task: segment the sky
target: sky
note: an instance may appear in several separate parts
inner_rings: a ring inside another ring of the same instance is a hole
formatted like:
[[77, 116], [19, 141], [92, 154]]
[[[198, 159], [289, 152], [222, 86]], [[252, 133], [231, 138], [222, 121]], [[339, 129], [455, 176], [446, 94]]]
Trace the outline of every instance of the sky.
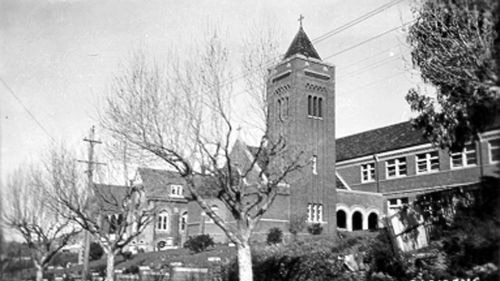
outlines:
[[[271, 27], [279, 32], [279, 43], [283, 54], [297, 32], [299, 15], [304, 15], [303, 26], [309, 37], [314, 39], [391, 1], [387, 0], [307, 0], [295, 1], [259, 0], [255, 1], [241, 0], [198, 1], [148, 0], [0, 0], [0, 152], [1, 182], [18, 167], [37, 160], [51, 145], [63, 141], [75, 148], [85, 149], [83, 138], [97, 121], [96, 115], [101, 99], [108, 93], [112, 77], [120, 72], [120, 67], [135, 48], [144, 47], [157, 57], [164, 57], [172, 50], [189, 57], [190, 47], [206, 34], [208, 25], [217, 27], [236, 57], [244, 47], [243, 36], [256, 27]], [[412, 19], [411, 0], [404, 0], [382, 12], [314, 45], [320, 56], [337, 67], [336, 88], [336, 138], [408, 120], [413, 114], [404, 98], [409, 88], [419, 85], [418, 74], [411, 70], [410, 49], [405, 40], [405, 29], [399, 29], [355, 47], [358, 43], [371, 39]], [[351, 49], [335, 56], [330, 56], [351, 47]]]

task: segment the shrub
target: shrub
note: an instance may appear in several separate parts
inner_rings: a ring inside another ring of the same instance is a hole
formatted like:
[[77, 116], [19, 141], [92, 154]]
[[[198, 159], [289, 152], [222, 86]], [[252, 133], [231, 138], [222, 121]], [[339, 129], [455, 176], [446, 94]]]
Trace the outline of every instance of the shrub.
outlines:
[[267, 243], [270, 244], [277, 244], [282, 242], [283, 238], [283, 233], [281, 229], [276, 227], [269, 229], [269, 231], [267, 237]]
[[396, 280], [404, 280], [406, 274], [404, 269], [405, 267], [402, 260], [398, 254], [394, 252], [387, 230], [381, 230], [375, 240], [371, 245], [364, 262], [370, 265], [369, 277], [370, 276], [369, 280], [390, 280], [390, 277], [396, 277]]
[[314, 235], [318, 235], [322, 233], [323, 229], [323, 228], [320, 223], [315, 223], [311, 225], [307, 227], [307, 229], [310, 234]]
[[104, 252], [104, 251], [100, 244], [95, 242], [92, 242], [90, 245], [89, 254], [90, 260], [98, 260], [103, 256]]
[[188, 240], [184, 243], [184, 247], [190, 250], [195, 253], [197, 253], [205, 251], [208, 247], [212, 246], [216, 245], [215, 244], [212, 238], [207, 234], [203, 234], [193, 237], [189, 237]]
[[[323, 239], [319, 241], [310, 241], [306, 242], [300, 241], [296, 243], [292, 243], [278, 247], [256, 249], [252, 254], [254, 280], [281, 281], [289, 281], [309, 280], [313, 281], [326, 280], [358, 280], [361, 278], [353, 279], [346, 279], [342, 261], [338, 259], [338, 252], [334, 251], [333, 248], [335, 241]], [[230, 264], [223, 268], [224, 272], [225, 280], [232, 281], [238, 280], [238, 271], [236, 258]]]
[[299, 216], [301, 215], [292, 215], [290, 219], [289, 227], [289, 231], [296, 239], [297, 234], [303, 230], [305, 228], [306, 224], [306, 217], [305, 215]]

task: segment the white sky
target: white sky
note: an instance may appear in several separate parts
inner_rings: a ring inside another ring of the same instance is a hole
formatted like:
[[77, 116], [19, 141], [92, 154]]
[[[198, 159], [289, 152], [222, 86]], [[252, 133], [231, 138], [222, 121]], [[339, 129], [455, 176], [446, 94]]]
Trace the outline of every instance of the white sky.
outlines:
[[[228, 43], [237, 55], [242, 46], [242, 36], [255, 26], [271, 26], [283, 33], [280, 39], [281, 49], [284, 53], [298, 29], [298, 14], [304, 14], [304, 28], [311, 40], [390, 1], [388, 0], [319, 0], [289, 1], [267, 0], [250, 1], [246, 0], [192, 1], [154, 0], [90, 0], [86, 1], [0, 0], [0, 76], [56, 141], [64, 141], [81, 150], [85, 148], [82, 140], [92, 124], [96, 124], [95, 114], [99, 98], [106, 93], [111, 77], [120, 70], [120, 64], [137, 46], [143, 46], [160, 56], [173, 49], [185, 50], [207, 32], [207, 25], [216, 26], [223, 31]], [[396, 31], [327, 60], [337, 66], [336, 105], [337, 137], [343, 136], [407, 120], [412, 116], [403, 96], [419, 80], [408, 71], [409, 52], [403, 31]], [[4, 183], [7, 175], [20, 165], [34, 160], [53, 143], [45, 132], [38, 126], [4, 85], [0, 83], [0, 98], [1, 176]], [[315, 45], [319, 53], [323, 58], [399, 25], [411, 19], [410, 1], [406, 0], [363, 22]]]

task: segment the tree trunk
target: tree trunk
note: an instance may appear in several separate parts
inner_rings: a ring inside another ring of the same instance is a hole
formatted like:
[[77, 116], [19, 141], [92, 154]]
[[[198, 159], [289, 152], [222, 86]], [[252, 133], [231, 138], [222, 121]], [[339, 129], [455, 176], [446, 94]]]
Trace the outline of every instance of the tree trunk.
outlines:
[[42, 281], [43, 279], [43, 269], [42, 265], [41, 265], [37, 263], [35, 263], [36, 271], [36, 279], [34, 280], [38, 281]]
[[113, 281], [114, 279], [114, 263], [115, 255], [114, 251], [110, 250], [107, 253], [107, 264], [106, 273], [106, 277], [105, 281]]
[[238, 253], [238, 259], [239, 277], [239, 281], [253, 281], [252, 261], [251, 256], [251, 250], [250, 246], [248, 242], [245, 242], [241, 244], [239, 242], [237, 247]]

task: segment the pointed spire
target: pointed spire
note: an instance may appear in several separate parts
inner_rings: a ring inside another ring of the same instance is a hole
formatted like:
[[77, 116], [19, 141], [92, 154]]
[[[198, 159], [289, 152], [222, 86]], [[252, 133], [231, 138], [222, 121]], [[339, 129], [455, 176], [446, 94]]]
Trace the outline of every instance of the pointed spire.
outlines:
[[304, 18], [301, 14], [298, 20], [300, 24], [299, 29], [287, 51], [284, 57], [284, 59], [288, 58], [296, 54], [300, 54], [308, 57], [315, 58], [321, 60], [321, 59], [304, 30], [302, 26], [302, 22]]

